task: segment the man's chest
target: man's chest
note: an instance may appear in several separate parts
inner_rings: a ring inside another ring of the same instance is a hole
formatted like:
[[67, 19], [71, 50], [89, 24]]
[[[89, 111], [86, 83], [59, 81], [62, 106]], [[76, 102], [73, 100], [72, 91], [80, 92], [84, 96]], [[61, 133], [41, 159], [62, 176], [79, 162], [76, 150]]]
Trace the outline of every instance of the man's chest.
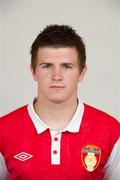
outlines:
[[11, 138], [7, 142], [4, 147], [5, 148], [4, 155], [7, 167], [12, 179], [16, 178], [21, 180], [23, 179], [27, 180], [27, 179], [31, 180], [36, 179], [36, 180], [41, 179], [47, 180], [48, 178], [55, 179], [76, 179], [83, 179], [89, 178], [95, 179], [100, 179], [100, 175], [98, 178], [95, 174], [102, 174], [101, 171], [102, 167], [103, 167], [107, 157], [107, 151], [103, 145], [102, 139], [98, 138], [95, 136], [89, 136], [84, 133], [73, 133], [65, 132], [60, 135], [62, 136], [51, 136], [50, 131], [48, 130], [41, 134], [27, 134], [22, 133]]

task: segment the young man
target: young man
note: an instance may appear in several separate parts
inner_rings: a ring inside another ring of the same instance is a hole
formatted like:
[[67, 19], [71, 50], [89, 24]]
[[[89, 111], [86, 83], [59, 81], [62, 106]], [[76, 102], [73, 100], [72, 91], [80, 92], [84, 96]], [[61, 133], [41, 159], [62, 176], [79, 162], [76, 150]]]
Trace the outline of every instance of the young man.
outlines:
[[10, 113], [1, 118], [0, 123], [0, 180], [4, 180], [8, 179], [13, 180], [93, 180], [116, 180], [120, 179], [120, 127], [119, 122], [109, 115], [86, 104], [83, 104], [77, 96], [77, 84], [82, 81], [87, 70], [86, 61], [85, 46], [81, 38], [71, 27], [64, 25], [50, 25], [45, 28], [37, 37], [33, 43], [31, 49], [31, 69], [32, 75], [38, 86], [38, 93], [33, 102]]

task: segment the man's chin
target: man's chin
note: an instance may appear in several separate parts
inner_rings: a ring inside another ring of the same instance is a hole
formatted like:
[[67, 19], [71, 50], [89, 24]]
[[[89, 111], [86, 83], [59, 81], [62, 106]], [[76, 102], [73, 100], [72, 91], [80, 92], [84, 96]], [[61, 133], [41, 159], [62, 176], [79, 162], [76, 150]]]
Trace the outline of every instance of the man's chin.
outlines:
[[50, 101], [55, 104], [61, 104], [65, 102], [65, 99], [61, 98], [53, 98], [55, 99], [51, 99]]

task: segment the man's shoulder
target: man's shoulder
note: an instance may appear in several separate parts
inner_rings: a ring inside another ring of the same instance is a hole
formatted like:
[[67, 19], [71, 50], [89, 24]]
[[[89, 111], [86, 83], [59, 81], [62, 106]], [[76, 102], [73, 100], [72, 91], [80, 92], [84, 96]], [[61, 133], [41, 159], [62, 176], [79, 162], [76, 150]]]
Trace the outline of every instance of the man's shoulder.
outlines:
[[105, 112], [89, 105], [85, 104], [84, 105], [85, 108], [83, 118], [84, 116], [84, 121], [86, 124], [88, 128], [89, 125], [90, 134], [94, 135], [92, 136], [94, 137], [96, 133], [96, 138], [100, 138], [105, 142], [109, 143], [111, 145], [111, 149], [112, 149], [114, 145], [118, 140], [120, 136], [120, 124], [118, 120], [112, 116]]
[[89, 117], [93, 120], [97, 121], [98, 125], [100, 123], [104, 123], [108, 124], [115, 125], [119, 126], [120, 125], [119, 120], [114, 117], [106, 112], [102, 110], [98, 109], [97, 108], [87, 104], [84, 104], [85, 108], [85, 116]]
[[17, 119], [21, 118], [21, 116], [25, 116], [24, 115], [27, 111], [27, 105], [25, 105], [23, 106], [18, 108], [13, 111], [12, 111], [7, 114], [6, 114], [1, 117], [0, 118], [0, 124], [8, 122], [7, 123], [10, 121], [11, 122]]

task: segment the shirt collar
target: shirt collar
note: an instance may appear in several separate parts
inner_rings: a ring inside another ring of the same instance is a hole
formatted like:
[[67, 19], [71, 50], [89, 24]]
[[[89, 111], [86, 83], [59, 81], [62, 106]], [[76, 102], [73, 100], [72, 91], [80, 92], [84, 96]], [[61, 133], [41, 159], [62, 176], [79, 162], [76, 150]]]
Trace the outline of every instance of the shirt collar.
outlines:
[[[80, 127], [84, 111], [84, 104], [80, 101], [82, 100], [78, 100], [78, 106], [75, 113], [74, 114], [71, 120], [67, 126], [62, 130], [60, 131], [63, 132], [67, 131], [71, 132], [76, 133], [74, 132], [79, 132]], [[45, 124], [42, 120], [37, 114], [34, 109], [33, 105], [33, 101], [27, 106], [28, 112], [34, 125], [36, 129], [38, 134], [39, 134], [45, 131], [45, 130], [50, 129], [51, 131], [51, 128]]]

